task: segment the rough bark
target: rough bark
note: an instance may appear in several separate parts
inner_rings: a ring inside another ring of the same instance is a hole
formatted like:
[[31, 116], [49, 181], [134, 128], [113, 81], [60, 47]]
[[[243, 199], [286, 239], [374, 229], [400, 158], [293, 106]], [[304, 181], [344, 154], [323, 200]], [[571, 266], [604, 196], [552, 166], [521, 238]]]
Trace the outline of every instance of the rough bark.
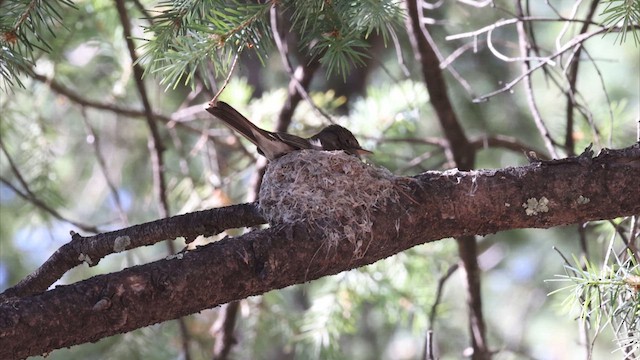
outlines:
[[83, 263], [93, 266], [97, 265], [101, 259], [110, 254], [143, 246], [152, 245], [163, 240], [184, 237], [187, 243], [192, 242], [198, 235], [209, 236], [216, 235], [229, 228], [247, 227], [259, 225], [265, 222], [254, 204], [242, 204], [232, 206], [195, 212], [189, 214], [179, 215], [115, 231], [84, 237], [72, 232], [72, 240], [57, 250], [40, 268], [0, 295], [0, 303], [9, 297], [21, 297], [35, 294], [44, 291], [69, 270]]
[[[369, 264], [420, 244], [448, 237], [487, 234], [514, 228], [546, 228], [573, 223], [640, 214], [640, 193], [637, 188], [640, 175], [640, 144], [633, 147], [619, 151], [605, 151], [595, 158], [583, 157], [495, 170], [431, 172], [398, 180], [406, 201], [399, 203], [391, 203], [374, 214], [374, 232], [363, 240], [368, 247], [363, 255], [355, 258], [353, 245], [345, 241], [334, 248], [324, 247], [322, 233], [302, 226], [281, 226], [249, 233], [237, 238], [228, 238], [185, 253], [180, 256], [130, 268], [115, 273], [96, 276], [74, 284], [61, 286], [36, 295], [8, 298], [0, 306], [0, 358], [21, 358], [99, 339], [190, 314], [229, 302]], [[138, 226], [159, 226], [155, 222]]]

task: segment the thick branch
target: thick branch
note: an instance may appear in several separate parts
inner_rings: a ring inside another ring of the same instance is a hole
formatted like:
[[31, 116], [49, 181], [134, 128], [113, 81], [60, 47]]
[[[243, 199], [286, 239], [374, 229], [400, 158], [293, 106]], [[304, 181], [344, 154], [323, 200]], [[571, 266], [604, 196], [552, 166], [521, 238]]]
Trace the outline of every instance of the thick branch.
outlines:
[[100, 260], [110, 254], [143, 246], [151, 245], [164, 240], [184, 237], [188, 243], [192, 241], [199, 235], [210, 236], [218, 234], [227, 229], [249, 226], [256, 226], [265, 222], [254, 204], [241, 204], [227, 207], [196, 212], [154, 221], [111, 232], [98, 234], [90, 237], [83, 237], [76, 233], [72, 233], [72, 240], [60, 248], [39, 268], [16, 285], [0, 295], [0, 301], [4, 301], [8, 297], [19, 297], [33, 295], [44, 291], [69, 270], [85, 262], [91, 266], [97, 265]]
[[640, 176], [640, 143], [631, 148], [617, 151], [606, 151], [594, 159], [587, 157], [503, 169], [465, 172], [428, 172], [412, 178], [398, 178], [398, 186], [402, 185], [404, 195], [413, 198], [402, 203], [390, 202], [373, 215], [374, 231], [361, 239], [367, 251], [359, 257], [354, 256], [354, 245], [344, 240], [332, 249], [323, 244], [323, 231], [299, 226], [283, 226], [252, 232], [238, 238], [226, 239], [185, 253], [180, 257], [158, 261], [64, 286], [30, 297], [8, 299], [0, 305], [0, 358], [21, 358], [98, 339], [193, 313], [235, 300], [315, 279], [375, 262], [419, 244], [444, 238], [483, 234], [517, 228], [544, 228], [587, 221], [612, 218], [640, 213], [640, 194], [637, 190], [637, 180]]

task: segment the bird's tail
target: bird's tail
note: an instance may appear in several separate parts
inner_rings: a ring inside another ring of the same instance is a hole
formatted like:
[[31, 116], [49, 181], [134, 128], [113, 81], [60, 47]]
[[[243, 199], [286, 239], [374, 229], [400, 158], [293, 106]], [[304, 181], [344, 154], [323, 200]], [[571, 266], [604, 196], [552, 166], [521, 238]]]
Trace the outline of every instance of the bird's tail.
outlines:
[[207, 107], [206, 110], [213, 115], [221, 120], [230, 127], [241, 134], [250, 141], [257, 146], [260, 147], [260, 141], [256, 138], [257, 134], [262, 134], [263, 136], [270, 137], [270, 133], [258, 127], [227, 103], [220, 101]]

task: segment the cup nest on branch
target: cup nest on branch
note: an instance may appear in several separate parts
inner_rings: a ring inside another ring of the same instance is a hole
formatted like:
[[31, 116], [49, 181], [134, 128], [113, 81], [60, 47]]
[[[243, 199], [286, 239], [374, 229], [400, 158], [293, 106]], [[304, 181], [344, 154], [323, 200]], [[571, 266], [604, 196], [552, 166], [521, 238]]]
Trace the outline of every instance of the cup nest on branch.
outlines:
[[350, 156], [341, 151], [324, 151], [304, 150], [290, 153], [270, 162], [264, 176], [259, 195], [259, 205], [264, 215], [271, 225], [304, 223], [311, 228], [323, 234], [323, 243], [329, 248], [337, 246], [340, 241], [349, 241], [354, 247], [354, 255], [363, 256], [367, 249], [362, 246], [371, 242], [363, 240], [372, 238], [373, 213], [389, 202], [398, 203], [399, 195], [394, 181], [395, 176], [386, 169], [374, 167], [363, 162], [354, 156]]

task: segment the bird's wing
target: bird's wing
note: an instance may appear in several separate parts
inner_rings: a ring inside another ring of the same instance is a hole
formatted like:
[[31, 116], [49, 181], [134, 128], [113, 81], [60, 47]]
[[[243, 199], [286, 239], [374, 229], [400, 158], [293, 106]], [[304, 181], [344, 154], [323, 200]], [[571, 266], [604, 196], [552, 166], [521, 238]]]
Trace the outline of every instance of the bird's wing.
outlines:
[[259, 147], [259, 142], [255, 135], [260, 134], [267, 137], [270, 133], [259, 128], [250, 121], [231, 106], [224, 102], [218, 101], [214, 106], [210, 106], [206, 108], [207, 111], [224, 122], [226, 124], [233, 129], [238, 132], [254, 144]]
[[272, 160], [293, 150], [310, 148], [308, 141], [305, 143], [306, 140], [289, 134], [281, 133], [276, 134], [259, 128], [231, 106], [219, 100], [214, 106], [209, 106], [206, 110], [224, 122], [230, 127], [238, 132], [258, 147], [260, 153], [264, 155], [267, 159]]
[[287, 133], [279, 132], [277, 133], [273, 133], [274, 137], [278, 138], [281, 141], [285, 143], [293, 148], [293, 150], [312, 149], [316, 148], [320, 149], [321, 147], [319, 143], [317, 147], [307, 139]]

